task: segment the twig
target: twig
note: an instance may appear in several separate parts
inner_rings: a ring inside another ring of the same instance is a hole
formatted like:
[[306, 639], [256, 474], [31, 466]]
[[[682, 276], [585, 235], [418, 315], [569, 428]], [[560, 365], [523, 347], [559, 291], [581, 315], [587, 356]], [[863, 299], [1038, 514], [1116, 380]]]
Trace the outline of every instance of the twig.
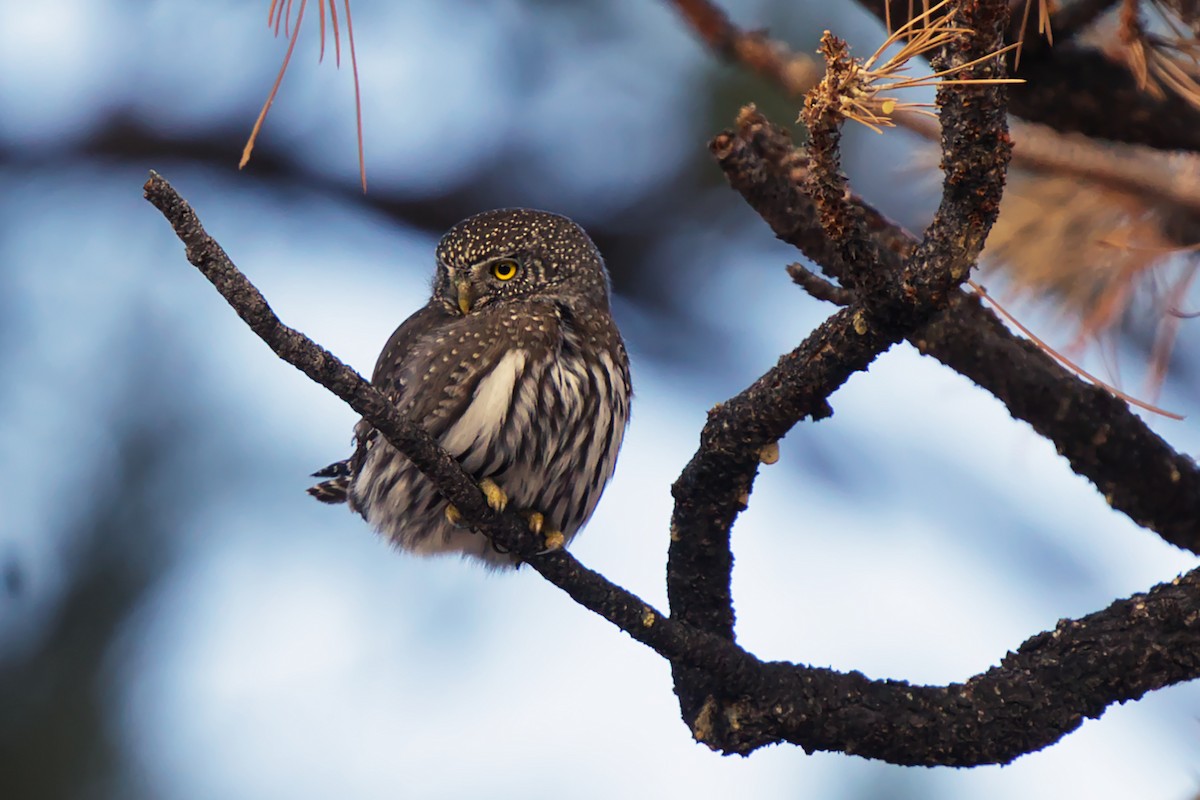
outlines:
[[799, 263], [794, 263], [787, 266], [786, 270], [795, 283], [805, 290], [808, 294], [816, 299], [844, 307], [849, 305], [853, 302], [854, 294], [851, 290], [838, 286]]
[[723, 57], [738, 62], [775, 83], [794, 96], [801, 96], [820, 80], [822, 73], [821, 67], [811, 56], [794, 53], [783, 44], [769, 38], [765, 33], [744, 31], [733, 24], [723, 10], [709, 0], [669, 0], [706, 45]]

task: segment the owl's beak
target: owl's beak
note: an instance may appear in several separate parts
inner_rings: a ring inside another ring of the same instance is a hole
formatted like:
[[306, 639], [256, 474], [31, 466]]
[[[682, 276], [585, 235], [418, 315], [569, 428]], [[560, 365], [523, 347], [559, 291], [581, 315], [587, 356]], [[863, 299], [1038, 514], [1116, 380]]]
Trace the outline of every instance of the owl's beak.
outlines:
[[458, 306], [464, 315], [468, 314], [471, 309], [471, 287], [468, 280], [460, 280], [455, 282]]

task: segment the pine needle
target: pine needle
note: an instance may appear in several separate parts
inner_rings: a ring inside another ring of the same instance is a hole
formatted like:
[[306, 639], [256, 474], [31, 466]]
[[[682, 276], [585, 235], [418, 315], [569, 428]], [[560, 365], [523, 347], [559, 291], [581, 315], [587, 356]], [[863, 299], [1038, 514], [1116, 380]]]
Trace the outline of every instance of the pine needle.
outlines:
[[[943, 47], [971, 30], [954, 25], [954, 8], [939, 15], [951, 0], [943, 0], [907, 22], [889, 35], [869, 57], [860, 61], [849, 57], [847, 45], [828, 31], [824, 34], [820, 51], [826, 60], [826, 76], [810, 95], [812, 102], [833, 108], [842, 117], [859, 123], [878, 133], [896, 124], [892, 118], [897, 110], [906, 110], [931, 116], [934, 104], [903, 101], [883, 94], [905, 89], [951, 84], [964, 85], [991, 85], [1023, 82], [1018, 79], [999, 78], [959, 79], [951, 76], [998, 57], [1018, 45], [1011, 45], [969, 62], [920, 77], [902, 77], [912, 59]], [[900, 44], [900, 51], [880, 62], [886, 50]]]
[[[300, 0], [294, 24], [292, 20], [292, 0], [271, 0], [268, 13], [268, 27], [274, 29], [274, 34], [278, 37], [281, 27], [289, 42], [281, 67], [264, 104], [259, 113], [239, 161], [239, 169], [244, 168], [249, 161], [258, 136], [278, 92], [294, 51], [304, 16], [307, 0]], [[361, 93], [350, 7], [350, 0], [344, 0], [345, 20], [351, 58], [354, 88], [356, 117], [357, 145], [361, 186], [365, 194], [367, 187], [365, 169]], [[335, 66], [340, 67], [341, 61], [340, 36], [335, 0], [318, 0], [320, 50], [318, 61], [323, 61], [326, 42], [326, 24], [325, 13], [328, 9], [335, 51]]]
[[985, 290], [983, 286], [972, 280], [967, 280], [968, 285], [1015, 327], [1041, 350], [1087, 381], [1107, 391], [1116, 397], [1130, 404], [1160, 416], [1179, 421], [1185, 419], [1182, 415], [1166, 410], [1132, 396], [1094, 376], [1070, 359], [1053, 348], [1022, 323]]

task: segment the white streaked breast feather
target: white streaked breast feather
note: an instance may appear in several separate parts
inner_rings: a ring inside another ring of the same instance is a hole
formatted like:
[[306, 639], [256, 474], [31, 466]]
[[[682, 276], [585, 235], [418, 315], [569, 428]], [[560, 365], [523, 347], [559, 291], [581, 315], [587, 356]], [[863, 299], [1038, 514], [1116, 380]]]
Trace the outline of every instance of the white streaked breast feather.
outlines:
[[518, 376], [524, 371], [527, 355], [526, 351], [515, 349], [506, 353], [488, 375], [480, 381], [465, 412], [442, 436], [441, 443], [450, 453], [458, 457], [472, 449], [485, 450], [490, 448], [491, 441], [502, 429], [512, 403], [513, 392]]

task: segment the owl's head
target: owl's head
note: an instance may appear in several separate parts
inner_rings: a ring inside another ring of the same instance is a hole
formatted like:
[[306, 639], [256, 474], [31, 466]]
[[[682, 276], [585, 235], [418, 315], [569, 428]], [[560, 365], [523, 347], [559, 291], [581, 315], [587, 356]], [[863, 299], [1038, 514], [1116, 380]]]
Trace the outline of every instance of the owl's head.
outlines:
[[488, 211], [468, 218], [453, 226], [441, 240], [437, 248], [437, 272], [434, 285], [434, 297], [451, 313], [464, 315], [506, 300], [537, 298], [560, 300], [585, 299], [599, 308], [608, 309], [608, 280], [603, 261], [595, 245], [582, 228], [567, 217], [543, 211], [517, 208]]

